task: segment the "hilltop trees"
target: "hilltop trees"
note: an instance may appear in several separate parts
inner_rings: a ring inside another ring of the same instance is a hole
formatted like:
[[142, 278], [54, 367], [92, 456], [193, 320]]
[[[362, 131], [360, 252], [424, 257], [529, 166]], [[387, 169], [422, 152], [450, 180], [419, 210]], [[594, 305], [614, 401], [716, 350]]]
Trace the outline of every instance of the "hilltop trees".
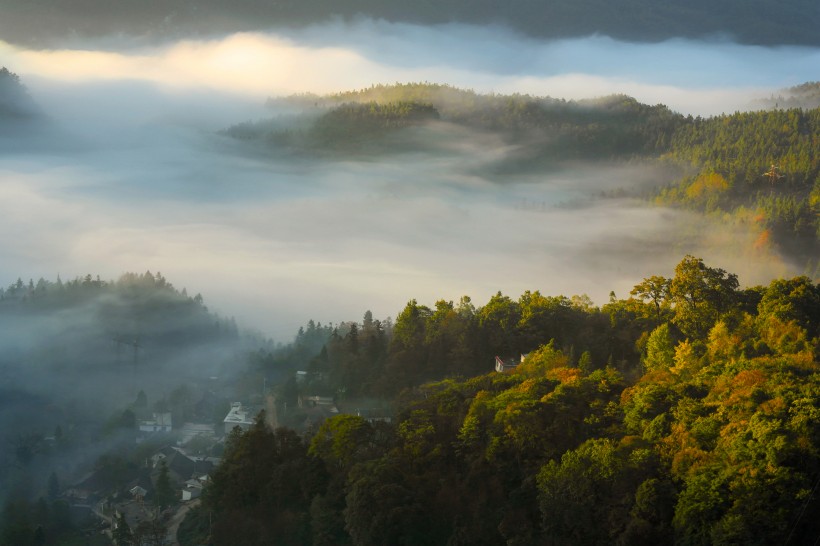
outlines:
[[[817, 362], [820, 287], [806, 277], [776, 280], [767, 287], [739, 290], [737, 276], [687, 255], [669, 280], [654, 276], [636, 286], [635, 293], [649, 301], [614, 299], [601, 309], [529, 292], [517, 300], [496, 293], [486, 308], [440, 301], [431, 309], [411, 300], [399, 316], [386, 356], [385, 385], [411, 384], [396, 399], [395, 423], [371, 423], [355, 415], [339, 415], [324, 422], [307, 442], [287, 430], [268, 431], [260, 421], [247, 433], [235, 433], [203, 503], [213, 516], [214, 541], [220, 544], [535, 544], [652, 544], [673, 542], [686, 545], [800, 543], [813, 540], [820, 532], [816, 519], [807, 516], [820, 508], [813, 491], [820, 478], [818, 416], [820, 412], [820, 369]], [[436, 374], [455, 374], [441, 351], [460, 340], [479, 358], [489, 349], [525, 347], [540, 342], [514, 371], [415, 383]], [[623, 373], [592, 355], [616, 346], [616, 337], [640, 342]], [[606, 327], [577, 360], [571, 356], [587, 333], [601, 327], [601, 313]], [[336, 340], [354, 351], [348, 335]]]

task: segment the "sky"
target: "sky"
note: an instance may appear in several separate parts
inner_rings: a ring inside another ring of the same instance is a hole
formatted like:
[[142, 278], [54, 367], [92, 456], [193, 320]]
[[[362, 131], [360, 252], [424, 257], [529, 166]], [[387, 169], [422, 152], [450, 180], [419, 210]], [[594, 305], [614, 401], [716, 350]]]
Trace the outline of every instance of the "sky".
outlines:
[[739, 275], [742, 284], [755, 284], [796, 271], [774, 255], [748, 255], [750, 233], [714, 226], [687, 214], [626, 199], [595, 199], [599, 192], [665, 182], [668, 173], [634, 166], [585, 166], [538, 176], [493, 176], [483, 166], [514, 151], [492, 138], [440, 127], [443, 153], [381, 157], [380, 161], [322, 160], [255, 154], [215, 131], [237, 123], [272, 115], [264, 106], [265, 98], [305, 92], [330, 93], [385, 83], [428, 81], [493, 93], [526, 93], [570, 99], [625, 93], [649, 104], [662, 103], [685, 114], [710, 115], [748, 108], [753, 100], [818, 77], [820, 50], [815, 48], [742, 46], [726, 42], [669, 41], [657, 44], [630, 44], [601, 36], [543, 42], [498, 28], [457, 25], [424, 27], [363, 19], [355, 22], [155, 44], [115, 36], [93, 41], [70, 40], [60, 49], [30, 50], [0, 42], [0, 64], [17, 73], [53, 124], [52, 129], [23, 139], [0, 141], [0, 285], [27, 278], [67, 279], [89, 273], [113, 280], [126, 271], [159, 271], [177, 287], [201, 293], [212, 310], [285, 343], [309, 318], [325, 323], [360, 319], [368, 308], [378, 317], [395, 316], [410, 298], [428, 305], [469, 295], [478, 306], [499, 290], [515, 298], [527, 289], [550, 295], [586, 293], [602, 305], [612, 290], [621, 298], [646, 275], [669, 274], [687, 252]]

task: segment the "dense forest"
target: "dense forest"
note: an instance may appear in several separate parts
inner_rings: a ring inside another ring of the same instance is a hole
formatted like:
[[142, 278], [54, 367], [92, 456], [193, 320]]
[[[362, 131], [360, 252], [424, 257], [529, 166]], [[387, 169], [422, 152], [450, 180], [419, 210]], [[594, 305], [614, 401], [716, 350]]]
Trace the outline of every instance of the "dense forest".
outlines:
[[[301, 95], [267, 101], [273, 109], [281, 104], [299, 108], [303, 111], [301, 118], [273, 119], [231, 127], [224, 132], [237, 138], [261, 140], [292, 147], [323, 150], [338, 148], [348, 154], [355, 145], [366, 149], [392, 133], [408, 133], [407, 129], [435, 120], [461, 127], [500, 135], [519, 149], [514, 158], [498, 169], [543, 168], [559, 160], [627, 158], [653, 155], [666, 150], [669, 143], [664, 140], [685, 122], [685, 118], [662, 105], [648, 106], [624, 95], [577, 101], [525, 95], [486, 95], [441, 84], [410, 83], [376, 86], [362, 90], [325, 96]], [[414, 146], [424, 146], [426, 139], [411, 140], [395, 138], [393, 142], [381, 143], [380, 151], [411, 151]], [[383, 129], [377, 133], [372, 130], [375, 125]]]
[[[301, 115], [246, 123], [223, 130], [224, 135], [265, 144], [268, 150], [353, 157], [389, 153], [403, 153], [443, 148], [441, 133], [452, 139], [465, 138], [453, 128], [497, 136], [513, 150], [485, 168], [502, 177], [509, 174], [551, 172], [570, 167], [576, 162], [642, 162], [666, 166], [674, 174], [670, 183], [634, 194], [658, 204], [686, 208], [709, 214], [727, 225], [744, 224], [757, 233], [757, 247], [775, 249], [812, 276], [820, 265], [820, 161], [816, 152], [820, 135], [820, 108], [777, 108], [705, 118], [679, 115], [663, 105], [649, 106], [623, 95], [576, 101], [524, 95], [484, 95], [439, 84], [395, 84], [326, 96], [302, 95], [268, 101], [273, 109], [283, 105], [299, 108]], [[817, 92], [816, 82], [783, 91], [796, 101], [809, 101]]]
[[630, 41], [657, 41], [676, 37], [703, 38], [727, 37], [749, 44], [791, 44], [818, 45], [816, 28], [820, 27], [820, 11], [812, 0], [790, 0], [778, 2], [745, 2], [741, 0], [727, 0], [717, 3], [704, 0], [653, 2], [646, 0], [620, 0], [616, 2], [602, 2], [598, 0], [563, 0], [546, 3], [530, 0], [519, 0], [501, 5], [490, 1], [415, 2], [358, 0], [307, 0], [299, 2], [269, 2], [262, 0], [243, 0], [226, 4], [213, 0], [173, 0], [160, 3], [129, 0], [115, 3], [73, 0], [56, 3], [43, 0], [17, 0], [4, 2], [4, 16], [0, 21], [0, 33], [6, 40], [34, 45], [48, 44], [56, 38], [71, 36], [89, 37], [122, 34], [160, 39], [177, 37], [183, 33], [207, 34], [265, 29], [285, 25], [295, 26], [326, 22], [335, 17], [350, 19], [363, 16], [397, 22], [424, 24], [466, 23], [479, 25], [500, 24], [533, 36], [548, 38], [584, 36], [602, 34]]
[[[336, 328], [311, 365], [324, 371], [328, 386], [352, 396], [353, 390], [393, 398], [395, 421], [389, 423], [349, 414], [334, 416], [302, 436], [290, 429], [270, 430], [262, 416], [248, 432], [234, 431], [200, 507], [191, 512], [180, 532], [181, 544], [251, 545], [256, 544], [548, 544], [806, 544], [819, 536], [816, 489], [820, 478], [819, 388], [820, 286], [805, 277], [775, 280], [768, 286], [739, 289], [737, 276], [688, 255], [679, 263], [672, 278], [651, 276], [633, 288], [632, 296], [595, 308], [580, 298], [547, 297], [529, 291], [516, 300], [499, 294], [477, 309], [466, 297], [458, 304], [441, 300], [431, 309], [412, 300], [398, 316], [388, 337], [369, 315], [362, 323], [349, 323], [343, 337]], [[493, 355], [514, 356], [527, 354], [512, 371], [492, 372]]]
[[[499, 293], [479, 307], [466, 295], [457, 302], [440, 300], [430, 307], [411, 299], [395, 319], [377, 319], [368, 311], [361, 320], [333, 324], [307, 323], [289, 345], [260, 347], [230, 365], [236, 373], [224, 395], [245, 399], [258, 390], [262, 377], [273, 390], [271, 410], [290, 428], [274, 428], [263, 410], [253, 427], [229, 433], [199, 504], [192, 505], [177, 534], [181, 544], [659, 544], [802, 544], [818, 537], [816, 488], [820, 478], [817, 359], [820, 354], [820, 285], [806, 277], [773, 280], [769, 285], [741, 288], [736, 275], [687, 255], [669, 278], [652, 275], [636, 285], [628, 296], [597, 307], [584, 296], [548, 296], [528, 291], [515, 298]], [[0, 544], [108, 544], [96, 527], [73, 520], [62, 492], [70, 477], [64, 460], [81, 458], [112, 491], [128, 487], [144, 474], [144, 460], [163, 444], [154, 440], [134, 446], [134, 420], [148, 409], [194, 414], [199, 406], [188, 382], [148, 405], [144, 392], [104, 407], [111, 408], [96, 425], [56, 398], [11, 389], [6, 381], [5, 410], [27, 411], [43, 403], [52, 409], [38, 422], [26, 422], [26, 435], [6, 427], [9, 449], [3, 453], [4, 482], [17, 484], [0, 517]], [[16, 282], [1, 291], [0, 315], [17, 322], [42, 313], [67, 319], [80, 313], [103, 318], [101, 341], [113, 341], [98, 364], [130, 371], [144, 365], [168, 385], [173, 369], [150, 363], [147, 349], [183, 336], [189, 347], [206, 338], [236, 347], [236, 326], [209, 313], [198, 296], [191, 298], [157, 274], [144, 273], [109, 282], [88, 276], [67, 282]], [[356, 408], [365, 400], [378, 401], [382, 416], [349, 410], [305, 428], [295, 399], [316, 394], [332, 397], [341, 408]], [[72, 349], [91, 341], [69, 327], [58, 362], [84, 368]], [[126, 352], [121, 355], [115, 335], [138, 317], [156, 327], [124, 333]], [[116, 540], [128, 545], [140, 531], [142, 544], [151, 544], [150, 529], [136, 528]], [[491, 372], [498, 357], [509, 365], [507, 372]], [[30, 329], [42, 343], [50, 332]], [[225, 412], [210, 404], [218, 424]]]
[[696, 173], [661, 191], [657, 198], [658, 203], [678, 204], [706, 212], [728, 213], [739, 219], [748, 218], [763, 225], [757, 244], [766, 245], [771, 239], [786, 255], [809, 257], [805, 264], [809, 273], [818, 267], [817, 257], [820, 253], [820, 163], [817, 153], [820, 130], [820, 109], [803, 110], [795, 109], [739, 113], [702, 120], [697, 119], [679, 129], [672, 137], [670, 157], [690, 163], [697, 169]]

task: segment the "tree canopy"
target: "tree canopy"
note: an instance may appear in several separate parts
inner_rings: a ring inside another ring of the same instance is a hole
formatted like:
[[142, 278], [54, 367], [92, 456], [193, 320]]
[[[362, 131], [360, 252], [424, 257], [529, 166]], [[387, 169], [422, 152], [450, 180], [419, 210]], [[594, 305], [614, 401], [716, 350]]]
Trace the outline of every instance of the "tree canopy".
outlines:
[[[286, 430], [269, 431], [261, 421], [252, 430], [234, 435], [204, 503], [224, 544], [657, 544], [798, 544], [814, 540], [820, 531], [816, 518], [807, 516], [820, 508], [813, 492], [820, 477], [818, 416], [820, 412], [820, 380], [817, 302], [820, 286], [806, 277], [774, 280], [769, 286], [741, 289], [735, 275], [686, 255], [669, 280], [653, 275], [634, 288], [640, 299], [614, 300], [600, 309], [527, 291], [518, 301], [498, 293], [482, 308], [441, 301], [432, 309], [411, 300], [396, 320], [381, 370], [384, 393], [395, 393], [395, 420], [389, 424], [351, 415], [333, 416], [303, 439]], [[448, 345], [453, 354], [467, 354], [489, 371], [496, 348], [530, 352], [512, 372], [465, 372], [459, 363], [431, 369], [428, 362], [447, 363], [435, 354]], [[355, 351], [347, 336], [327, 343]], [[630, 353], [621, 353], [624, 339], [631, 341]]]

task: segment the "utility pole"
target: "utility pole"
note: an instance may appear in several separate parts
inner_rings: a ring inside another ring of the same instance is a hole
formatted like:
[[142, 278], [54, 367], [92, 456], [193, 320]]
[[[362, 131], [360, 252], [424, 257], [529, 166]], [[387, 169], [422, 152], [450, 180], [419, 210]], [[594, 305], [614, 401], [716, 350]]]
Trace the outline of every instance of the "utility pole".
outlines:
[[773, 190], [775, 182], [784, 177], [780, 172], [780, 167], [773, 163], [772, 162], [770, 169], [761, 175], [768, 178]]

